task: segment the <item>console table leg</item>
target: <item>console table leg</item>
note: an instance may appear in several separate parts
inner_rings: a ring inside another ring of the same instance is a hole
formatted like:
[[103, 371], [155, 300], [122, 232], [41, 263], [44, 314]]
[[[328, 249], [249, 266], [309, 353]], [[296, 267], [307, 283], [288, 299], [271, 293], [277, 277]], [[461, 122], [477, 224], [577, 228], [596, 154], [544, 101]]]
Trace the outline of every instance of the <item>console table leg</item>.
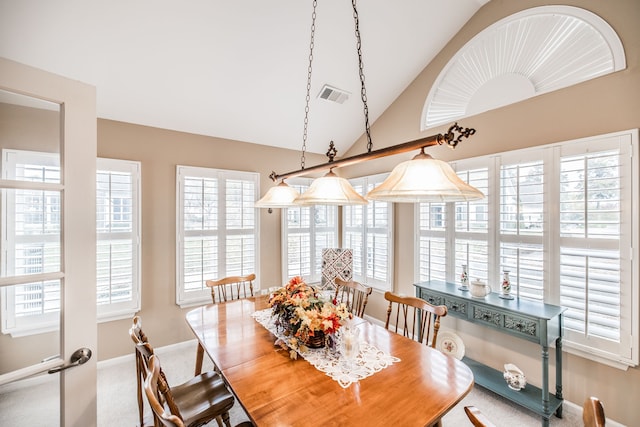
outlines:
[[[558, 337], [556, 340], [556, 398], [563, 400], [562, 372], [562, 337]], [[562, 418], [563, 404], [560, 404], [555, 413], [558, 418]]]
[[[549, 414], [549, 355], [548, 346], [543, 346], [542, 349], [542, 408], [545, 415]], [[546, 419], [546, 422], [548, 426], [548, 419]]]

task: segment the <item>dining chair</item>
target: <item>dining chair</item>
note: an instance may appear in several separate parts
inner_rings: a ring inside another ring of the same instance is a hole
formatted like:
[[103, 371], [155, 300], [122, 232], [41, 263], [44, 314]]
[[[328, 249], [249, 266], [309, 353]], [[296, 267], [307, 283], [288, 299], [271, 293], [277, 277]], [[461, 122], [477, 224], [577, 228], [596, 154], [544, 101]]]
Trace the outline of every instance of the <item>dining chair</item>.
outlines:
[[[216, 280], [206, 280], [206, 286], [210, 288], [213, 303], [243, 298], [254, 295], [253, 292], [253, 282], [256, 278], [255, 273], [242, 276], [231, 276]], [[247, 294], [247, 284], [249, 287], [249, 294]]]
[[603, 405], [599, 399], [595, 397], [590, 397], [585, 400], [583, 407], [583, 422], [585, 427], [605, 427], [605, 417]]
[[[387, 291], [384, 296], [385, 300], [389, 301], [386, 319], [385, 328], [391, 331], [394, 327], [394, 332], [417, 341], [422, 342], [435, 348], [438, 333], [440, 326], [440, 318], [447, 315], [447, 307], [443, 305], [437, 306], [433, 305], [422, 299], [415, 297], [397, 295]], [[390, 324], [393, 319], [394, 325]]]
[[230, 427], [229, 410], [233, 404], [234, 398], [228, 391], [223, 381], [218, 375], [211, 372], [202, 375], [207, 378], [206, 383], [208, 390], [202, 387], [205, 383], [200, 381], [195, 378], [177, 387], [169, 387], [161, 367], [160, 361], [157, 355], [151, 354], [146, 367], [146, 377], [144, 383], [145, 395], [157, 421], [162, 425], [168, 427], [198, 427], [206, 424], [221, 415], [225, 426]]
[[336, 289], [334, 299], [338, 302], [342, 302], [346, 304], [349, 310], [354, 316], [363, 317], [366, 306], [368, 302], [368, 297], [372, 292], [372, 288], [355, 281], [345, 281], [339, 278], [335, 278], [334, 281]]
[[[213, 303], [230, 301], [254, 296], [253, 285], [253, 281], [257, 278], [254, 273], [242, 276], [230, 276], [215, 280], [206, 280], [206, 286], [211, 289], [211, 295]], [[201, 373], [204, 354], [204, 348], [198, 342], [195, 367], [195, 376]], [[247, 294], [247, 284], [249, 288], [249, 292]], [[214, 362], [214, 369], [218, 369]]]
[[472, 406], [465, 406], [464, 410], [468, 418], [472, 424], [476, 427], [496, 427], [477, 407], [470, 405]]
[[[186, 426], [191, 427], [199, 426], [215, 419], [219, 426], [225, 425], [230, 427], [229, 412], [234, 403], [234, 396], [228, 389], [219, 374], [212, 371], [199, 374], [182, 384], [170, 387], [165, 374], [158, 364], [158, 375], [161, 381], [159, 387], [172, 414], [177, 415]], [[154, 351], [141, 327], [141, 320], [140, 316], [134, 316], [129, 333], [135, 345], [136, 367], [138, 391], [138, 399], [140, 426], [144, 426], [144, 407], [142, 394], [145, 383], [148, 379], [150, 370], [150, 359], [155, 355]], [[154, 426], [167, 425], [160, 418], [159, 414], [154, 409]]]

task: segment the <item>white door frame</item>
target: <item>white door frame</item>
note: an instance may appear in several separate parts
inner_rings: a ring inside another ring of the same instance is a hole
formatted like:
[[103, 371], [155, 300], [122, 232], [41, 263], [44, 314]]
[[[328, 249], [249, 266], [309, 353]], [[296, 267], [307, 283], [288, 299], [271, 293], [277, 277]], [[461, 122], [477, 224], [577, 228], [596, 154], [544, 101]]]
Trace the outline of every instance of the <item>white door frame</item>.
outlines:
[[[96, 268], [95, 179], [96, 175], [97, 137], [96, 94], [94, 87], [2, 58], [0, 58], [0, 89], [47, 100], [59, 104], [62, 120], [61, 129], [62, 211], [63, 216], [61, 233], [62, 253], [61, 268], [62, 280], [60, 339], [61, 359], [68, 363], [71, 354], [77, 349], [85, 347], [93, 350], [93, 357], [79, 367], [62, 371], [60, 381], [61, 426], [95, 426], [97, 422], [97, 373]], [[10, 284], [6, 277], [2, 284]]]

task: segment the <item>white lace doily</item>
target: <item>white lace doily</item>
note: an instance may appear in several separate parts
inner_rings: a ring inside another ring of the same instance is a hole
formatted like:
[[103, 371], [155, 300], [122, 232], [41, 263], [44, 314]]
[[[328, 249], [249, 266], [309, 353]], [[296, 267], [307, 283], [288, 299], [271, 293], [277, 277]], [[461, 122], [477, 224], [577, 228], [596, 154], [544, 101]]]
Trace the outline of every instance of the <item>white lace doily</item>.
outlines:
[[[370, 376], [396, 362], [400, 362], [399, 358], [389, 355], [366, 342], [360, 341], [360, 353], [353, 362], [349, 364], [342, 358], [339, 350], [330, 348], [310, 349], [304, 352], [297, 351], [299, 355], [314, 366], [317, 369], [329, 376], [340, 384], [341, 387], [346, 388], [353, 383]], [[278, 338], [286, 342], [286, 337], [282, 332], [278, 331], [271, 314], [271, 309], [265, 309], [252, 314], [256, 321], [266, 328]]]

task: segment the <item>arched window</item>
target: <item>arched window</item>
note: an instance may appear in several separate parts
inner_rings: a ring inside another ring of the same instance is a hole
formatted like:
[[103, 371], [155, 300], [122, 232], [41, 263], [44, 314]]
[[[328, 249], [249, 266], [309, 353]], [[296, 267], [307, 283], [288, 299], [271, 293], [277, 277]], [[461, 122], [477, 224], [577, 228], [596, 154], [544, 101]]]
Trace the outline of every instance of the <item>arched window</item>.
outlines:
[[421, 126], [422, 130], [524, 100], [531, 97], [566, 87], [626, 68], [624, 50], [620, 39], [608, 23], [598, 16], [586, 10], [574, 7], [556, 5], [528, 9], [505, 18], [488, 27], [463, 46], [444, 68], [431, 88], [424, 107]]

